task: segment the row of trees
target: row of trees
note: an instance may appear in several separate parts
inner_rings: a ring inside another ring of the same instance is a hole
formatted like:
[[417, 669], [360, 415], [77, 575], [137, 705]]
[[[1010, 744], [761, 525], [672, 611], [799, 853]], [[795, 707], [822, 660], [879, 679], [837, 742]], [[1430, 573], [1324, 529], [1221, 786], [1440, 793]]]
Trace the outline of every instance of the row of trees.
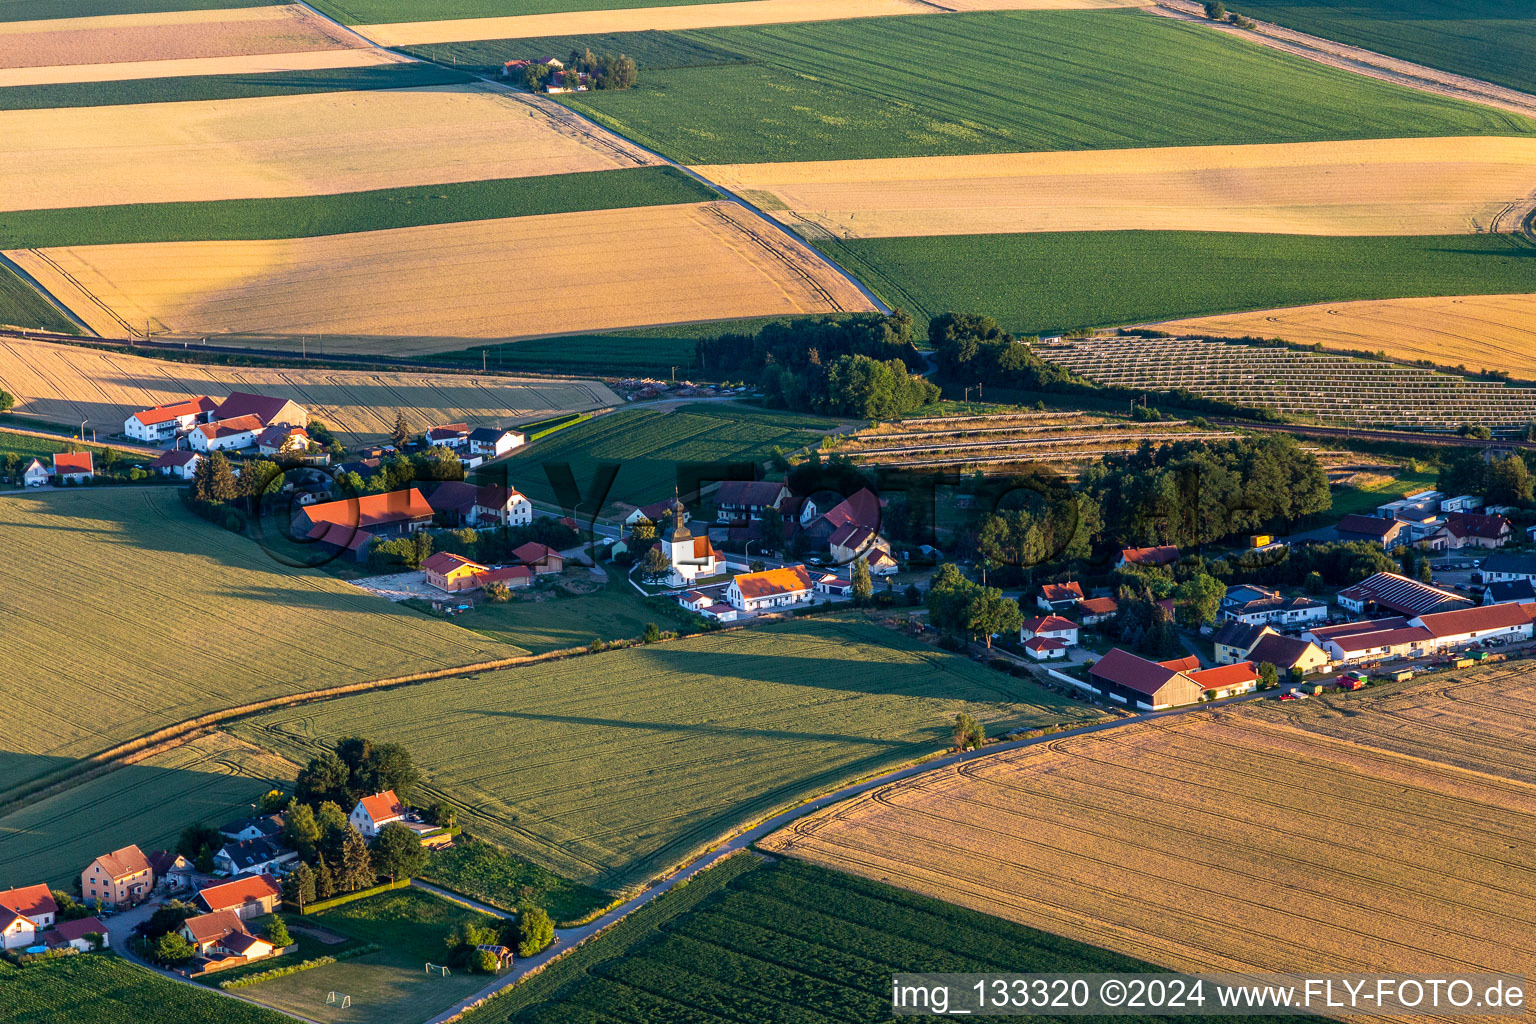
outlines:
[[1004, 596], [1000, 589], [984, 586], [966, 578], [954, 563], [946, 563], [933, 575], [925, 600], [930, 623], [946, 634], [982, 641], [990, 649], [993, 636], [1018, 631], [1022, 625], [1023, 615], [1017, 602]]
[[[1483, 496], [1489, 504], [1529, 507], [1533, 504], [1533, 490], [1536, 486], [1525, 452], [1486, 459], [1480, 451], [1466, 449], [1448, 460], [1438, 474], [1437, 487], [1449, 495], [1472, 494]], [[1530, 453], [1530, 457], [1536, 458], [1536, 453]]]

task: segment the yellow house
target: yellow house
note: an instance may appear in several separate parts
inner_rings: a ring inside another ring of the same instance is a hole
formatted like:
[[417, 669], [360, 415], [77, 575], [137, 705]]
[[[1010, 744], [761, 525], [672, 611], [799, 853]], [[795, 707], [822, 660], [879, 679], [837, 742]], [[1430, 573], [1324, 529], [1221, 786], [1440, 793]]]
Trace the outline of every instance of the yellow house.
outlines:
[[81, 894], [86, 900], [98, 899], [105, 905], [119, 906], [136, 904], [151, 894], [154, 885], [153, 871], [142, 851], [135, 844], [98, 857], [81, 873]]

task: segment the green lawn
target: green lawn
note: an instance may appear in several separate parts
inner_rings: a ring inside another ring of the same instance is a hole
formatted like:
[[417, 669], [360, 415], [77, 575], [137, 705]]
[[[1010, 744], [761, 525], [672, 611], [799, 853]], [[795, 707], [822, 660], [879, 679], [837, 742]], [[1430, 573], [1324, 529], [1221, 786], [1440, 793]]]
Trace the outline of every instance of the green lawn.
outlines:
[[1332, 488], [1332, 507], [1326, 515], [1327, 520], [1334, 521], [1349, 514], [1374, 514], [1374, 510], [1380, 505], [1418, 491], [1435, 487], [1438, 474], [1433, 471], [1415, 471], [1404, 469], [1387, 480], [1366, 487], [1338, 486]]
[[[1158, 972], [1164, 968], [906, 891], [785, 858], [769, 863], [748, 853], [731, 858], [642, 909], [601, 937], [468, 1016], [470, 1024], [639, 1024], [680, 1021], [696, 1024], [737, 1024], [742, 1021], [777, 1021], [818, 1024], [912, 1020], [891, 1015], [891, 976], [898, 973], [995, 973]], [[1135, 1024], [1193, 1021], [1185, 1017], [1126, 1016], [1119, 1019]]]
[[0, 213], [0, 249], [163, 241], [186, 241], [304, 237], [486, 219], [708, 201], [717, 197], [716, 192], [671, 166], [639, 168], [419, 186], [329, 195], [38, 210]]
[[[50, 464], [50, 457], [54, 454], [81, 448], [89, 450], [93, 453], [99, 465], [101, 454], [108, 446], [60, 438], [56, 440], [7, 430], [0, 426], [0, 456], [10, 453], [15, 453], [26, 459], [35, 457], [43, 460], [45, 464]], [[125, 464], [146, 464], [152, 460], [151, 456], [114, 449]], [[16, 426], [26, 426], [22, 422]]]
[[734, 403], [696, 403], [670, 412], [646, 409], [631, 410], [600, 416], [557, 432], [492, 467], [492, 474], [481, 474], [481, 482], [499, 482], [502, 474], [535, 502], [559, 503], [550, 475], [558, 478], [560, 467], [567, 467], [584, 500], [592, 496], [600, 462], [618, 467], [602, 506], [609, 509], [619, 502], [640, 506], [670, 496], [678, 485], [678, 466], [682, 463], [748, 463], [766, 460], [775, 446], [791, 451], [815, 442], [837, 427], [837, 421], [805, 414], [763, 410]]
[[1536, 11], [1528, 0], [1239, 0], [1235, 7], [1250, 16], [1431, 66], [1489, 81], [1527, 92], [1536, 92]]
[[[298, 947], [293, 952], [200, 976], [194, 980], [209, 987], [219, 987], [224, 983], [272, 970], [295, 966], [305, 961], [327, 956], [334, 956], [362, 946], [364, 942], [349, 938], [339, 943], [328, 943], [304, 930], [303, 925], [307, 919], [299, 915], [285, 912], [281, 915], [290, 929], [291, 945]], [[271, 920], [271, 915], [263, 915], [247, 921], [247, 928], [254, 934], [261, 935]]]
[[268, 0], [0, 0], [0, 22], [148, 13], [173, 11], [242, 8], [267, 5]]
[[[302, 919], [358, 941], [378, 943], [381, 950], [241, 989], [241, 994], [276, 1008], [329, 1024], [350, 1024], [354, 1022], [415, 1024], [434, 1015], [488, 983], [488, 977], [455, 970], [447, 978], [424, 972], [426, 962], [442, 964], [448, 953], [444, 938], [459, 920], [484, 918], [483, 914], [417, 889], [407, 888], [374, 896]], [[351, 995], [351, 1006], [327, 1005], [326, 998], [331, 991]]]
[[71, 334], [80, 334], [78, 327], [39, 293], [7, 267], [0, 265], [0, 324], [18, 327]]
[[645, 71], [636, 89], [560, 96], [563, 102], [684, 163], [780, 161], [1184, 145], [1258, 143], [1409, 136], [1531, 133], [1536, 125], [1529, 119], [1372, 80], [1190, 24], [1133, 11], [985, 13], [793, 24], [682, 33], [690, 39], [755, 59], [756, 64]]
[[578, 920], [609, 903], [611, 899], [602, 891], [572, 882], [541, 867], [510, 855], [493, 844], [460, 837], [451, 848], [432, 852], [427, 868], [418, 877], [492, 906], [514, 912], [522, 902], [531, 902], [545, 909], [556, 923]]
[[0, 1020], [7, 1024], [153, 1024], [291, 1024], [291, 1018], [254, 1005], [173, 981], [107, 953], [72, 956], [19, 969], [0, 961]]
[[422, 0], [318, 0], [312, 6], [346, 24], [365, 24], [507, 16], [573, 11], [603, 10], [716, 2], [720, 0], [433, 0], [429, 3]]
[[98, 106], [244, 98], [310, 93], [399, 88], [414, 88], [458, 84], [472, 80], [465, 73], [428, 64], [395, 63], [366, 67], [124, 80], [0, 87], [0, 110]]
[[[669, 600], [655, 605], [634, 590], [617, 570], [607, 584], [595, 593], [574, 595], [556, 586], [514, 592], [513, 598], [504, 604], [481, 602], [471, 611], [459, 613], [452, 620], [459, 626], [536, 654], [588, 645], [594, 640], [639, 639], [648, 623], [656, 623], [663, 629], [675, 629], [688, 621], [685, 611]], [[573, 576], [585, 582], [587, 569], [572, 569]]]
[[1074, 232], [825, 241], [826, 251], [890, 304], [900, 305], [922, 319], [955, 310], [992, 315], [1010, 330], [1034, 333], [1233, 311], [1356, 299], [1536, 291], [1536, 248], [1513, 235], [1334, 237], [1227, 233], [1130, 231], [1126, 232]]
[[1028, 682], [923, 645], [852, 615], [809, 619], [557, 661], [314, 704], [250, 718], [234, 727], [240, 735], [301, 761], [344, 734], [390, 737], [413, 752], [431, 798], [453, 802], [464, 829], [583, 884], [615, 889], [635, 884], [670, 866], [727, 831], [808, 796], [945, 747], [955, 713], [970, 711], [995, 733], [1050, 723], [1091, 721], [1097, 713]]

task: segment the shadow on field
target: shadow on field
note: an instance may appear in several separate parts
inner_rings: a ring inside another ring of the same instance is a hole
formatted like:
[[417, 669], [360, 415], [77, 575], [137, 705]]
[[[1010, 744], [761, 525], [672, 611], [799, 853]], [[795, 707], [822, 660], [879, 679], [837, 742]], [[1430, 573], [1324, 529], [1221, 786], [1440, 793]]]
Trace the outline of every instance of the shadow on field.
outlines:
[[[528, 712], [475, 709], [464, 714], [579, 726], [712, 735], [740, 739], [754, 739], [781, 740], [799, 743], [824, 743], [865, 745], [890, 750], [895, 750], [911, 745], [912, 740], [897, 741], [840, 733], [815, 733], [775, 729], [715, 725], [703, 722], [679, 722], [626, 720], [570, 715], [545, 714]], [[930, 730], [937, 736], [945, 734], [945, 729]]]

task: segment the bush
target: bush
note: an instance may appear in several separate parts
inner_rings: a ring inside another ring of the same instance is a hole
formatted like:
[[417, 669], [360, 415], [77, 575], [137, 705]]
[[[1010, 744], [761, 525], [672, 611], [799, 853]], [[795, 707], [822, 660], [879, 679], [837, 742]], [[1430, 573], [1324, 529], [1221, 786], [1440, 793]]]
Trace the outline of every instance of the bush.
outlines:
[[554, 931], [553, 924], [548, 915], [542, 908], [528, 905], [519, 909], [517, 924], [518, 945], [516, 952], [521, 957], [532, 957], [554, 942]]
[[226, 990], [242, 988], [338, 962], [347, 959], [378, 951], [381, 947], [376, 943], [368, 943], [331, 955], [327, 955], [303, 961], [297, 964], [280, 967], [220, 982], [219, 987]]
[[487, 950], [475, 949], [470, 958], [469, 965], [472, 972], [489, 974], [494, 973], [499, 969], [500, 962], [494, 953]]

